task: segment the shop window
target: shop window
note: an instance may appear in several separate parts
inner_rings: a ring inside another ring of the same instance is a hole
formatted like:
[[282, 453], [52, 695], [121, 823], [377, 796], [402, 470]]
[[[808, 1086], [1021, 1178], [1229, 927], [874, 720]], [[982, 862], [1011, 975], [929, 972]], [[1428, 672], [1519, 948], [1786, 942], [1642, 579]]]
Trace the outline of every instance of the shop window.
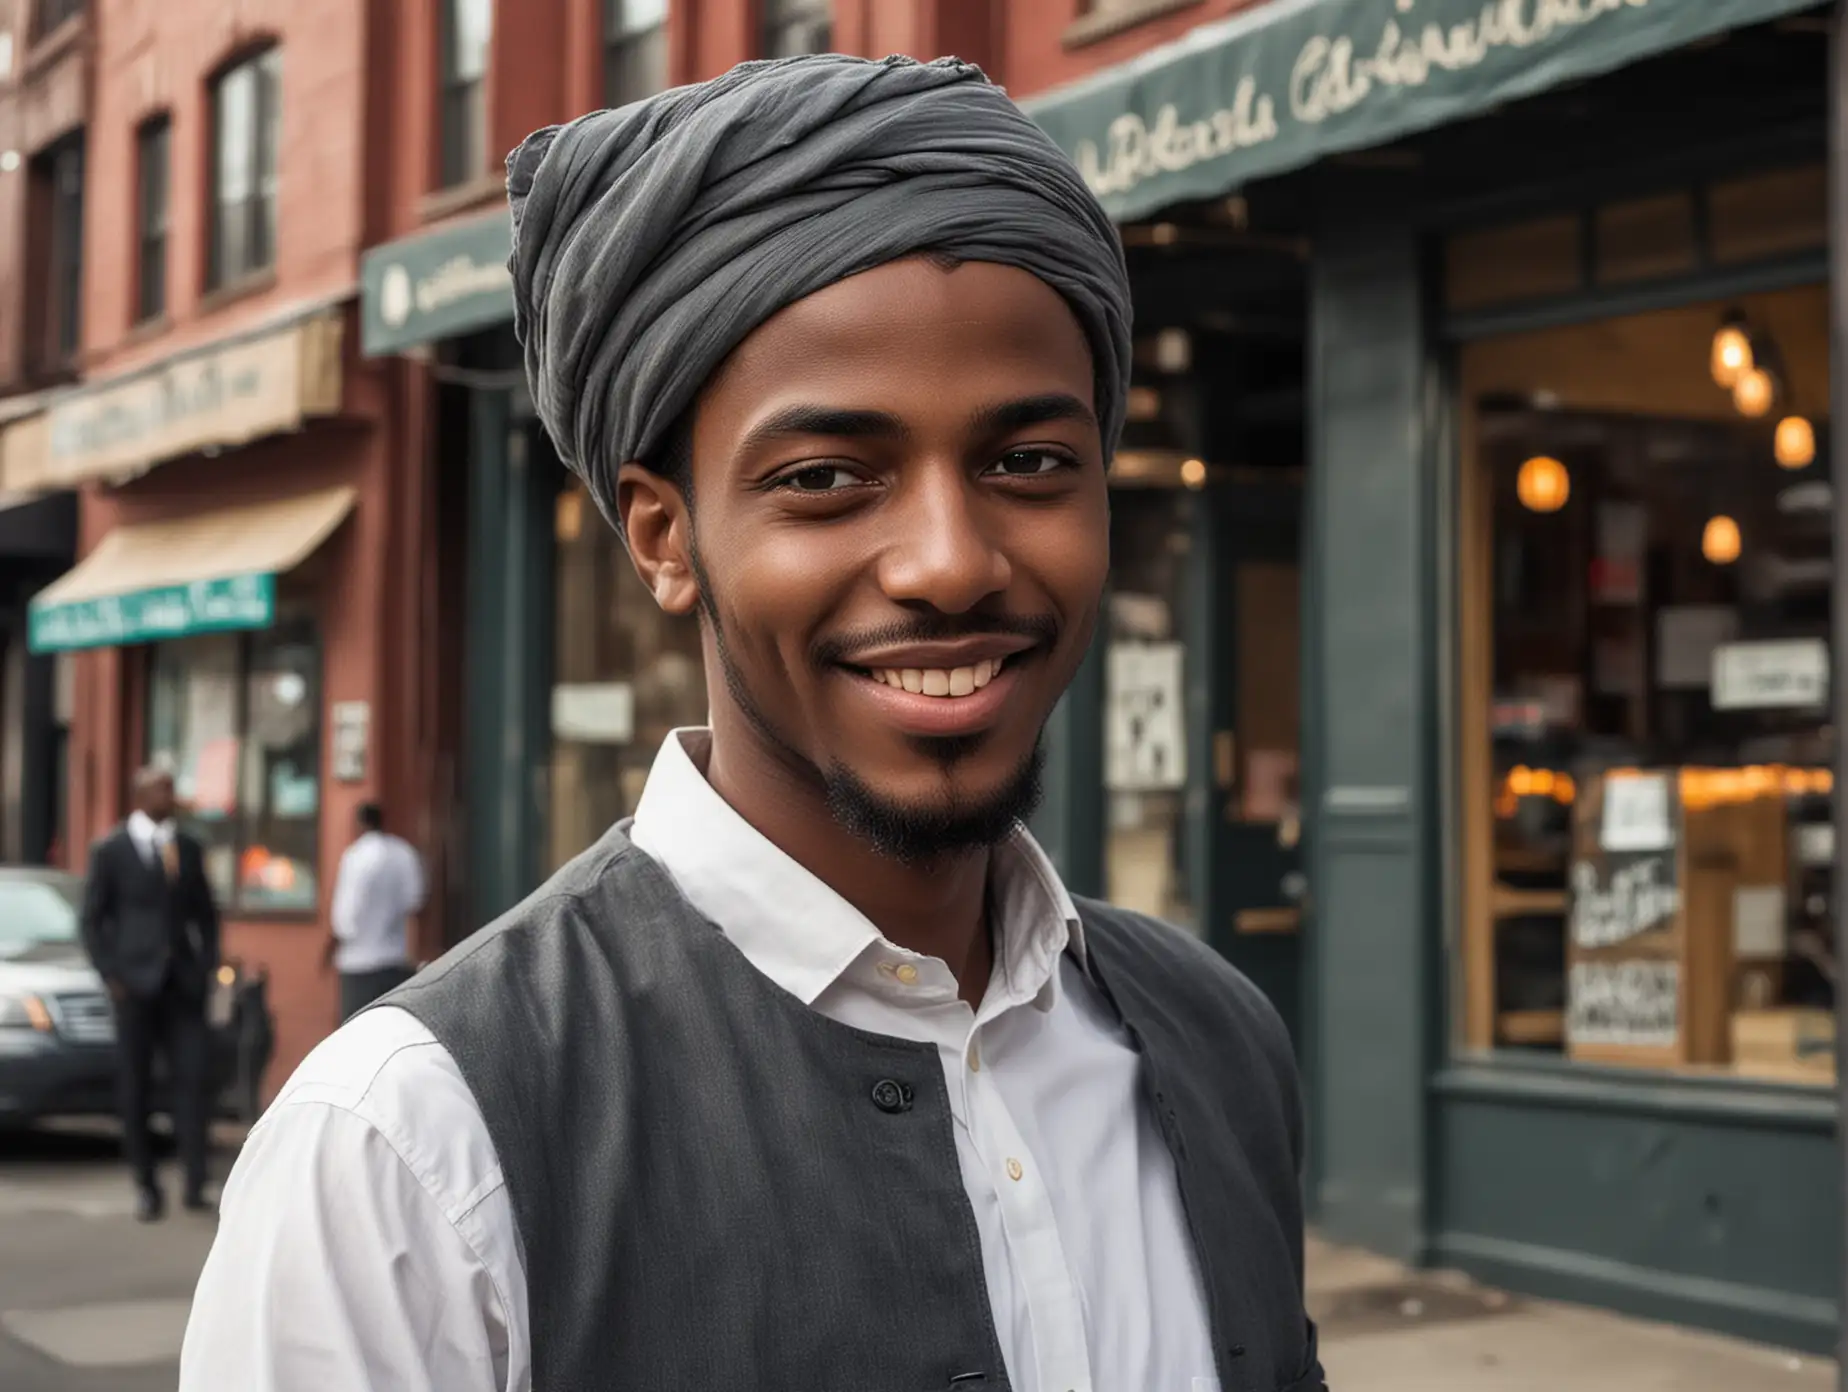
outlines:
[[1192, 591], [1187, 578], [1192, 536], [1187, 514], [1195, 499], [1191, 487], [1149, 486], [1132, 467], [1117, 478], [1134, 484], [1113, 489], [1111, 516], [1111, 592], [1108, 599], [1105, 657], [1105, 895], [1111, 902], [1193, 929], [1199, 926], [1192, 891], [1194, 870], [1187, 818], [1186, 725], [1183, 696], [1189, 655], [1185, 643]]
[[204, 844], [208, 879], [227, 912], [313, 914], [318, 904], [321, 714], [321, 649], [316, 629], [309, 618], [296, 618], [259, 633], [206, 635], [157, 644], [150, 651], [147, 738], [150, 757], [172, 769], [189, 828]]
[[145, 122], [137, 132], [137, 321], [156, 319], [166, 311], [166, 270], [169, 230], [170, 120], [164, 115]]
[[1452, 309], [1465, 310], [1492, 305], [1573, 293], [1582, 288], [1581, 221], [1575, 216], [1566, 215], [1508, 226], [1491, 227], [1459, 234], [1449, 240], [1445, 255], [1446, 303]]
[[665, 615], [635, 573], [619, 536], [605, 521], [581, 484], [574, 479], [558, 498], [556, 514], [554, 672], [552, 694], [548, 824], [541, 875], [546, 877], [595, 842], [613, 823], [634, 812], [656, 752], [672, 728], [705, 725], [708, 711], [698, 625], [692, 618]]
[[764, 56], [770, 58], [829, 52], [832, 46], [831, 0], [764, 0]]
[[52, 371], [71, 365], [81, 344], [85, 153], [81, 134], [63, 139], [36, 160], [38, 179], [47, 207], [43, 284], [47, 295], [42, 367]]
[[663, 90], [668, 82], [666, 23], [667, 0], [604, 0], [605, 63], [604, 70], [604, 102], [611, 107], [625, 105]]
[[1469, 343], [1462, 352], [1461, 721], [1465, 826], [1464, 1041], [1471, 1048], [1559, 1052], [1576, 1061], [1826, 1084], [1834, 1079], [1833, 805], [1834, 729], [1830, 717], [1833, 494], [1828, 482], [1828, 291], [1816, 286]]
[[492, 0], [446, 0], [443, 9], [442, 43], [441, 144], [441, 176], [444, 187], [466, 183], [487, 173], [487, 124], [485, 80], [492, 29]]
[[271, 48], [225, 71], [213, 85], [212, 235], [207, 284], [213, 288], [231, 285], [274, 264], [277, 221], [278, 154], [280, 130], [280, 50]]
[[1713, 258], [1720, 263], [1749, 262], [1807, 250], [1819, 250], [1827, 246], [1827, 179], [1825, 166], [1818, 164], [1794, 169], [1773, 171], [1713, 185], [1708, 192], [1708, 219]]

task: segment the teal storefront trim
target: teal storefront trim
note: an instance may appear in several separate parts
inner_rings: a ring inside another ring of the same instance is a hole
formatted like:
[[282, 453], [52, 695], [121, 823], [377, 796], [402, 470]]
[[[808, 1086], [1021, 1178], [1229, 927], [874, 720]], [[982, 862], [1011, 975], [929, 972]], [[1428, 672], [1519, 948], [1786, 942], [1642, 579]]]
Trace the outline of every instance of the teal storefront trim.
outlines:
[[260, 629], [274, 625], [276, 609], [276, 576], [270, 572], [149, 588], [124, 594], [56, 603], [33, 602], [29, 611], [28, 647], [32, 653], [47, 653], [160, 641], [205, 633]]
[[361, 341], [363, 354], [369, 357], [392, 353], [510, 321], [513, 315], [512, 283], [506, 266], [511, 249], [511, 224], [506, 209], [497, 211], [373, 248], [363, 255], [361, 269]]
[[1199, 27], [1179, 40], [1078, 83], [1023, 102], [1023, 107], [1074, 160], [1113, 218], [1129, 221], [1176, 202], [1220, 196], [1249, 181], [1303, 166], [1331, 154], [1372, 147], [1736, 28], [1816, 8], [1816, 0], [1273, 0], [1225, 21]]

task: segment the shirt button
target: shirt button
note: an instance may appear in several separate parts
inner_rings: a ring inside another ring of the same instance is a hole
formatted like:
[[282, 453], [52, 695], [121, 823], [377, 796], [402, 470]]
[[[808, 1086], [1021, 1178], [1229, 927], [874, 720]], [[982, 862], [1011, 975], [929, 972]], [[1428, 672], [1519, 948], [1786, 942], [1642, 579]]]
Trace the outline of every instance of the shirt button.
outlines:
[[980, 1061], [977, 1046], [972, 1043], [969, 1047], [967, 1057], [969, 1067], [972, 1072], [980, 1072]]
[[1023, 1178], [1024, 1168], [1019, 1160], [1011, 1157], [1006, 1161], [1006, 1169], [1010, 1179], [1017, 1182]]
[[898, 981], [907, 986], [913, 985], [917, 982], [919, 975], [917, 968], [911, 964], [907, 963], [898, 966], [894, 973]]

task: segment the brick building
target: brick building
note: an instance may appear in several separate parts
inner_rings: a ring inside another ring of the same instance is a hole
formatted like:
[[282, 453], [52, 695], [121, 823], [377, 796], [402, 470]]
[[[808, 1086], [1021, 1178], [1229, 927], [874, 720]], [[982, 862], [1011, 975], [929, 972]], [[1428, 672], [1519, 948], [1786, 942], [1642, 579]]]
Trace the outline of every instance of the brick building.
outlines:
[[335, 982], [320, 966], [332, 873], [361, 799], [376, 798], [408, 836], [423, 835], [428, 755], [420, 744], [415, 650], [421, 597], [420, 472], [398, 441], [408, 368], [359, 360], [352, 320], [360, 249], [383, 234], [391, 145], [371, 135], [389, 124], [379, 54], [390, 42], [391, 7], [350, 0], [319, 4], [66, 5], [88, 83], [79, 212], [82, 277], [74, 309], [51, 305], [76, 324], [64, 382], [6, 434], [6, 486], [80, 500], [80, 559], [32, 601], [30, 646], [66, 664], [71, 692], [64, 859], [81, 869], [87, 844], [125, 814], [131, 773], [147, 760], [171, 765], [226, 920], [225, 954], [270, 972], [279, 1079], [334, 1024]]

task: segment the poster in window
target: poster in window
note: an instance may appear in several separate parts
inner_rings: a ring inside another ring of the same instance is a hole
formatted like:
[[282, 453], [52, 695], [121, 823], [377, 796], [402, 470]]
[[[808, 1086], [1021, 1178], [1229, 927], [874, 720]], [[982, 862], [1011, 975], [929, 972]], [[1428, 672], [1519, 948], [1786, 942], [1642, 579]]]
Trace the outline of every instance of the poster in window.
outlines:
[[1128, 643], [1113, 643], [1108, 650], [1106, 669], [1106, 787], [1117, 792], [1173, 790], [1186, 786], [1183, 668], [1183, 646], [1177, 643]]
[[193, 770], [191, 804], [193, 814], [205, 817], [225, 817], [235, 812], [237, 805], [237, 787], [239, 740], [232, 735], [210, 739], [201, 748]]
[[1589, 856], [1575, 860], [1571, 872], [1571, 931], [1573, 944], [1580, 949], [1617, 948], [1645, 935], [1673, 927], [1681, 905], [1676, 853], [1671, 850]]
[[1612, 775], [1605, 778], [1599, 846], [1606, 853], [1655, 852], [1670, 849], [1675, 841], [1672, 813], [1670, 779], [1666, 773]]
[[1614, 961], [1578, 961], [1571, 966], [1568, 984], [1567, 1039], [1573, 1047], [1674, 1048], [1680, 1037], [1680, 965], [1675, 959], [1634, 959]]

